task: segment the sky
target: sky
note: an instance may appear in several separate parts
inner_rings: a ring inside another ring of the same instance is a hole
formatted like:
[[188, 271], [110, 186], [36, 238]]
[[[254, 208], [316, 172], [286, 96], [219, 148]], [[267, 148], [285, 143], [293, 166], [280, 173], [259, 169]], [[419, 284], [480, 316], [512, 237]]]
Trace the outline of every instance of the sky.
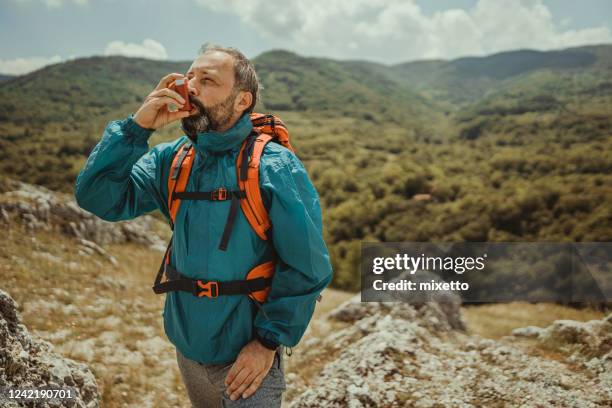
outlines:
[[306, 56], [326, 57], [343, 60], [367, 60], [388, 64], [427, 59], [452, 59], [465, 56], [480, 56], [517, 49], [551, 50], [589, 44], [612, 43], [612, 0], [309, 0], [301, 1], [277, 0], [0, 0], [0, 73], [14, 75], [27, 73], [49, 64], [95, 55], [120, 55], [163, 60], [193, 60], [202, 44], [207, 42], [239, 48], [249, 59], [271, 49], [285, 49]]

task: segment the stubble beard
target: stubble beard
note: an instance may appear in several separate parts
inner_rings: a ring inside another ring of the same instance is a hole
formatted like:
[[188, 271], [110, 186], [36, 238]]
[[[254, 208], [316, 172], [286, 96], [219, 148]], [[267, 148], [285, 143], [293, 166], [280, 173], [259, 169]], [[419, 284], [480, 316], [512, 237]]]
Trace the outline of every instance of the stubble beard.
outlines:
[[195, 143], [199, 133], [210, 131], [215, 131], [226, 126], [231, 120], [233, 112], [233, 107], [237, 92], [232, 92], [225, 100], [209, 107], [205, 107], [200, 100], [196, 99], [193, 95], [189, 95], [190, 103], [194, 105], [197, 109], [197, 113], [181, 120], [182, 124], [182, 128], [186, 135]]

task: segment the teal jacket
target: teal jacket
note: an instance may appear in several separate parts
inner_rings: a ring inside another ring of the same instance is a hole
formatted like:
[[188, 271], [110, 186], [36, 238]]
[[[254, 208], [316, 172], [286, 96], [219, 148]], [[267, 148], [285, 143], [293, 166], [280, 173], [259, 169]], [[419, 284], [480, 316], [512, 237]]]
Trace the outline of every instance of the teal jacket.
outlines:
[[[260, 184], [264, 205], [268, 210], [272, 226], [272, 242], [260, 239], [251, 227], [242, 211], [238, 212], [226, 252], [218, 249], [231, 201], [183, 201], [177, 214], [172, 247], [171, 265], [189, 278], [213, 280], [231, 280], [244, 279], [247, 272], [255, 266], [272, 259], [276, 252], [278, 261], [267, 301], [259, 308], [245, 295], [221, 296], [214, 298], [198, 298], [188, 292], [171, 292], [166, 294], [163, 316], [165, 332], [171, 342], [188, 358], [204, 363], [226, 363], [234, 360], [243, 346], [256, 337], [275, 345], [295, 346], [301, 338], [312, 316], [318, 295], [329, 283], [332, 277], [332, 268], [322, 233], [322, 221], [319, 197], [303, 165], [293, 152], [272, 141], [266, 145], [260, 164]], [[141, 127], [131, 117], [109, 122], [100, 141], [95, 147], [77, 178], [75, 192], [77, 203], [84, 209], [107, 221], [127, 220], [158, 209], [169, 219], [167, 181], [173, 156], [188, 136], [183, 136], [175, 141], [159, 144], [149, 150], [148, 141], [152, 131]], [[199, 133], [195, 144], [196, 156], [186, 191], [209, 191], [221, 187], [231, 190], [237, 190], [236, 159], [241, 143], [253, 129], [249, 114], [244, 114], [231, 129], [224, 132]], [[157, 271], [151, 271], [152, 280]]]

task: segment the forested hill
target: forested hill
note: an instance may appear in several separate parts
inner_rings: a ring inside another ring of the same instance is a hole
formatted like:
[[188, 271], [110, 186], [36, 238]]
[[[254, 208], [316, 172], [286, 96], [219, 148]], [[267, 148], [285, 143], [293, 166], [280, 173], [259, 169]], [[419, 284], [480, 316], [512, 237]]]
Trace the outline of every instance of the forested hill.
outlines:
[[[270, 111], [284, 118], [301, 157], [321, 195], [324, 212], [326, 237], [333, 253], [336, 285], [349, 288], [359, 283], [353, 278], [360, 240], [583, 240], [606, 241], [612, 239], [612, 165], [610, 157], [612, 128], [612, 45], [596, 45], [553, 51], [519, 50], [481, 57], [409, 62], [390, 66], [364, 61], [341, 61], [324, 58], [306, 58], [284, 50], [269, 51], [253, 59], [265, 90], [258, 111]], [[165, 62], [119, 57], [91, 57], [53, 65], [27, 75], [0, 80], [0, 174], [63, 191], [71, 191], [75, 176], [109, 120], [123, 117], [135, 111], [162, 76], [170, 72], [185, 72], [191, 61]], [[180, 136], [177, 124], [154, 134], [151, 144]]]

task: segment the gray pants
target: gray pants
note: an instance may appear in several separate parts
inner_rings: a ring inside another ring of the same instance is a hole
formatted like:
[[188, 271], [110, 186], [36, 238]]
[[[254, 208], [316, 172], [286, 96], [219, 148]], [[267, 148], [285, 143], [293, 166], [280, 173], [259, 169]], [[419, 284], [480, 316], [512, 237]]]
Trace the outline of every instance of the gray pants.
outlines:
[[178, 365], [193, 408], [206, 408], [227, 407], [254, 408], [259, 407], [272, 408], [281, 406], [282, 394], [286, 389], [284, 374], [284, 366], [282, 354], [283, 348], [279, 347], [275, 355], [272, 366], [256, 392], [246, 399], [240, 398], [233, 402], [226, 392], [224, 381], [233, 363], [221, 364], [204, 364], [188, 359], [176, 349]]

